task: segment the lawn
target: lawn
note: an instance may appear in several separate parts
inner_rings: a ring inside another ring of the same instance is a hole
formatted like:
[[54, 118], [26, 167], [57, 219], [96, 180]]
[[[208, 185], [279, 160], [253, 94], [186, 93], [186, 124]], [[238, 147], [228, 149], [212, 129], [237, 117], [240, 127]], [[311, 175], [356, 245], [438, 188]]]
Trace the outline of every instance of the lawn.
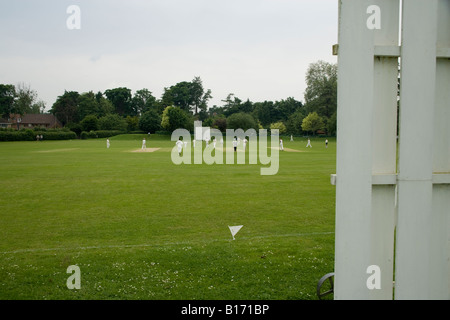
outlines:
[[[292, 142], [284, 138], [284, 147], [302, 152], [281, 152], [278, 174], [269, 176], [260, 175], [261, 164], [174, 165], [170, 153], [174, 145], [169, 136], [150, 135], [147, 139], [147, 148], [160, 148], [153, 152], [131, 152], [140, 149], [143, 135], [123, 135], [111, 138], [111, 147], [106, 149], [106, 139], [0, 143], [0, 231], [0, 299], [22, 300], [64, 299], [241, 300], [317, 300], [316, 287], [320, 277], [334, 270], [334, 223], [335, 189], [330, 183], [330, 174], [335, 173], [336, 145], [333, 138], [326, 149], [323, 138], [312, 139], [313, 148], [306, 148], [306, 139], [298, 137]], [[81, 275], [81, 288], [70, 290], [65, 283], [71, 275], [66, 270], [71, 265], [79, 266]], [[244, 225], [233, 240], [228, 226]]]

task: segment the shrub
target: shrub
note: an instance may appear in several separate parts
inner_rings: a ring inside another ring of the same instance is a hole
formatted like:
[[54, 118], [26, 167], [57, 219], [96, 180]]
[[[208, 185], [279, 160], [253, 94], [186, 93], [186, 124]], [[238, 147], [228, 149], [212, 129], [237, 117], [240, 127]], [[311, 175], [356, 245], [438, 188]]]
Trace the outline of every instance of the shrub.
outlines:
[[136, 116], [127, 116], [125, 119], [125, 120], [127, 124], [127, 132], [135, 131], [135, 130], [139, 129], [139, 118]]
[[227, 128], [227, 122], [226, 118], [219, 118], [215, 119], [212, 125], [213, 127], [218, 129], [222, 132], [225, 132]]
[[80, 123], [84, 131], [92, 131], [97, 130], [99, 125], [99, 121], [95, 115], [87, 115]]
[[79, 136], [83, 130], [82, 126], [78, 123], [71, 123], [66, 125], [65, 129], [67, 129], [76, 133], [78, 137]]
[[94, 139], [98, 137], [96, 133], [94, 132], [96, 131], [92, 131], [86, 132], [88, 131], [83, 131], [80, 136], [81, 139]]
[[96, 131], [97, 138], [106, 138], [110, 137], [124, 133], [123, 131], [117, 130], [100, 130]]
[[128, 125], [127, 121], [123, 118], [116, 114], [109, 114], [105, 116], [100, 118], [98, 122], [98, 129], [101, 130], [113, 130], [126, 131], [128, 126]]
[[167, 131], [172, 132], [177, 129], [182, 128], [192, 131], [193, 129], [193, 120], [192, 116], [178, 107], [169, 106], [164, 109], [161, 119], [161, 128]]
[[139, 121], [139, 128], [145, 132], [149, 132], [154, 133], [159, 130], [160, 130], [161, 126], [160, 124], [161, 122], [161, 118], [157, 112], [153, 110], [152, 110], [145, 112], [141, 117]]
[[271, 124], [270, 127], [271, 130], [276, 129], [280, 130], [279, 131], [279, 134], [283, 134], [286, 133], [287, 130], [286, 127], [282, 121], [277, 121], [279, 122], [273, 123]]
[[123, 131], [117, 130], [101, 130], [97, 131], [88, 131], [90, 132], [85, 131], [81, 132], [80, 137], [82, 139], [91, 139], [102, 138], [106, 138], [121, 134], [123, 133]]
[[227, 128], [232, 129], [242, 129], [245, 131], [251, 128], [258, 130], [259, 127], [257, 122], [255, 120], [250, 114], [242, 112], [238, 113], [235, 113], [231, 115], [227, 118]]

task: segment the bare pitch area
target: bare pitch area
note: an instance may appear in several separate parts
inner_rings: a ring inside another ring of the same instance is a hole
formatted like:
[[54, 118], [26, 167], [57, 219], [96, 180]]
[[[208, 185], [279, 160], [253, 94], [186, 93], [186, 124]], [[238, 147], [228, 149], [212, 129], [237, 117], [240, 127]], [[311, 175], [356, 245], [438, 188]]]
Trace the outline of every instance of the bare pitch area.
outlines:
[[161, 149], [162, 148], [147, 148], [145, 149], [138, 149], [130, 151], [128, 152], [154, 152]]

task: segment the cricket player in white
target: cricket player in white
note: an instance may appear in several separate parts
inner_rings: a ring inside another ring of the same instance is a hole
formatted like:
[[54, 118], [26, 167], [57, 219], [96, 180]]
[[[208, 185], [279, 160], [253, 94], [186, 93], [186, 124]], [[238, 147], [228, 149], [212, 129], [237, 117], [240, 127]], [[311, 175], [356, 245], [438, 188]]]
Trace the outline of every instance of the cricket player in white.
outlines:
[[284, 151], [283, 144], [283, 142], [281, 138], [280, 141], [280, 150], [283, 151]]
[[142, 148], [140, 149], [145, 150], [146, 150], [146, 142], [145, 137], [142, 142]]
[[183, 148], [183, 141], [182, 143], [181, 138], [179, 138], [179, 139], [176, 143], [177, 149], [180, 156]]
[[307, 147], [311, 147], [312, 149], [312, 147], [309, 137], [308, 140], [306, 148]]
[[107, 148], [111, 147], [110, 146], [110, 142], [108, 138], [107, 140]]

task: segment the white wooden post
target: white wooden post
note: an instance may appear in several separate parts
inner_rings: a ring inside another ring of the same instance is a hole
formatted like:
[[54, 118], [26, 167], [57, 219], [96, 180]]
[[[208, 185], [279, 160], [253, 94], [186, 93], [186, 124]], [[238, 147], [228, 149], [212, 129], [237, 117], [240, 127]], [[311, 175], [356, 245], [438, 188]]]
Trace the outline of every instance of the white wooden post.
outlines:
[[[450, 173], [449, 146], [449, 119], [450, 97], [448, 93], [450, 89], [448, 59], [437, 62], [437, 47], [446, 45], [450, 48], [448, 21], [450, 17], [450, 2], [446, 0], [410, 0], [403, 3], [403, 17], [401, 83], [400, 136], [399, 153], [398, 198], [399, 202], [398, 213], [396, 271], [396, 280], [395, 293], [396, 299], [449, 299], [449, 272], [448, 235], [450, 206], [449, 197], [449, 185], [433, 183], [433, 173]], [[438, 44], [438, 23], [440, 31], [440, 39]]]
[[440, 0], [438, 6], [437, 60], [436, 73], [436, 88], [435, 113], [433, 126], [434, 130], [433, 167], [433, 210], [438, 217], [436, 222], [438, 229], [436, 234], [439, 238], [438, 243], [436, 260], [436, 264], [440, 266], [434, 277], [433, 283], [439, 282], [434, 297], [439, 295], [438, 299], [445, 299], [450, 300], [450, 186], [450, 79], [450, 0]]
[[[338, 135], [336, 193], [335, 299], [392, 299], [393, 263], [393, 251], [395, 216], [396, 129], [398, 56], [386, 54], [391, 51], [397, 52], [399, 24], [399, 1], [384, 0], [358, 1], [340, 0], [338, 64]], [[381, 289], [377, 290], [369, 289], [367, 285], [368, 274], [367, 269], [374, 264], [381, 269]]]
[[[336, 186], [335, 299], [393, 299], [394, 261], [395, 263], [395, 299], [450, 299], [450, 78], [450, 0], [403, 0], [402, 23], [402, 46], [398, 46], [400, 4], [398, 0], [339, 0], [339, 7], [338, 78], [338, 115], [336, 176], [332, 179]], [[397, 165], [397, 81], [399, 56], [401, 61], [399, 160]], [[375, 288], [369, 285], [369, 270], [379, 270], [380, 283]], [[394, 255], [394, 240], [397, 248]]]

